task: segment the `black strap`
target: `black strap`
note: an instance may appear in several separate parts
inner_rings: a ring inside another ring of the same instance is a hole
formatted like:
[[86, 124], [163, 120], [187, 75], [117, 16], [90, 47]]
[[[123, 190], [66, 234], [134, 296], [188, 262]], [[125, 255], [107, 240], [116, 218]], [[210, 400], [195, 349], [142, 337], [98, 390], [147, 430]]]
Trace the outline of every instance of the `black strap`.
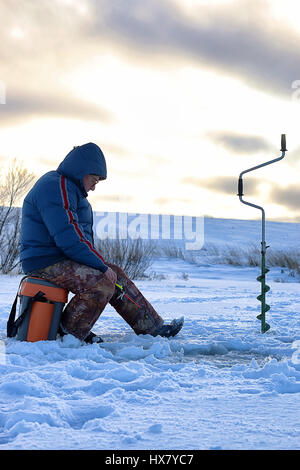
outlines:
[[[13, 303], [9, 317], [7, 323], [7, 337], [14, 337], [16, 334], [16, 332], [14, 332], [15, 316], [16, 312], [16, 308], [18, 297], [18, 293], [17, 293], [16, 297]], [[21, 280], [19, 286], [18, 291], [19, 292], [20, 287], [22, 283], [28, 276], [24, 276]]]
[[[7, 323], [7, 337], [15, 337], [17, 333], [18, 329], [32, 305], [33, 301], [47, 302], [47, 300], [44, 296], [46, 294], [41, 291], [40, 290], [37, 294], [29, 299], [26, 307], [20, 316], [15, 320], [16, 313], [16, 309], [18, 298], [19, 295], [17, 294], [12, 306], [10, 314]], [[20, 286], [23, 281], [27, 276], [21, 280], [20, 284]]]

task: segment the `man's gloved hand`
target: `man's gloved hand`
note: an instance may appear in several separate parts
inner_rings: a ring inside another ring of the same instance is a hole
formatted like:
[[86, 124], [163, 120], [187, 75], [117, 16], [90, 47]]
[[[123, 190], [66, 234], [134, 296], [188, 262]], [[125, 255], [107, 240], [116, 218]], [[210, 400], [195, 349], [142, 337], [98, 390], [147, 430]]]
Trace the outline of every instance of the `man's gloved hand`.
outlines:
[[114, 284], [115, 284], [117, 280], [117, 276], [115, 272], [109, 267], [108, 268], [104, 274], [104, 276], [105, 276]]

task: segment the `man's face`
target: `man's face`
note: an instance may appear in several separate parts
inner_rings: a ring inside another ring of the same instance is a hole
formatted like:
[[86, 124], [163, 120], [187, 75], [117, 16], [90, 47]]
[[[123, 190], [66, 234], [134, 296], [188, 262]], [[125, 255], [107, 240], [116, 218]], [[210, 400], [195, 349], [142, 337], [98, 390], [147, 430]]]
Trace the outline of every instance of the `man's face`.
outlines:
[[100, 177], [98, 175], [88, 174], [84, 176], [83, 181], [84, 187], [87, 192], [91, 191], [90, 190], [94, 191], [95, 189], [96, 184], [100, 181]]

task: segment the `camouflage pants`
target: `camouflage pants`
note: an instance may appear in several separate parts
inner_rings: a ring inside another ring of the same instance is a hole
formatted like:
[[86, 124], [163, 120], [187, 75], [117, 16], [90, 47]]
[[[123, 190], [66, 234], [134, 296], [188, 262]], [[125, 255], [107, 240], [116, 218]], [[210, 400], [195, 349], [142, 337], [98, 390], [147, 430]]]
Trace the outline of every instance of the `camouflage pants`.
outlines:
[[71, 260], [66, 260], [28, 274], [42, 278], [59, 286], [75, 294], [65, 308], [63, 312], [61, 322], [64, 329], [69, 333], [82, 340], [88, 335], [91, 329], [101, 314], [108, 302], [112, 305], [115, 309], [137, 334], [154, 334], [161, 326], [164, 321], [121, 268], [114, 264], [106, 263], [117, 275], [117, 284], [123, 286], [124, 295], [120, 296], [120, 292], [112, 282], [107, 279], [102, 272], [93, 268], [83, 265]]

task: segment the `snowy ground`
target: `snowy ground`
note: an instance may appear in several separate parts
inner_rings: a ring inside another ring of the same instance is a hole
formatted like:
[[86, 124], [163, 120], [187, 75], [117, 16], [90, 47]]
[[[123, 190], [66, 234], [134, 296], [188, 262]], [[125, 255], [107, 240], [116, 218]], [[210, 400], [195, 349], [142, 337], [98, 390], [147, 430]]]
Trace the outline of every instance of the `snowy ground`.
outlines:
[[299, 449], [300, 435], [299, 423], [300, 409], [300, 283], [295, 280], [287, 283], [273, 281], [283, 275], [279, 269], [271, 269], [267, 283], [272, 287], [267, 298], [272, 310], [266, 315], [271, 328], [264, 336], [260, 332], [260, 322], [255, 318], [259, 311], [259, 303], [255, 298], [259, 294], [258, 269], [227, 266], [196, 267], [179, 260], [160, 259], [150, 268], [158, 274], [155, 279], [136, 282], [140, 289], [166, 319], [185, 315], [185, 326], [175, 339], [146, 336], [136, 336], [109, 305], [93, 329], [104, 337], [105, 343], [98, 345], [81, 345], [73, 336], [68, 336], [62, 341], [27, 343], [5, 338], [6, 320], [21, 277], [0, 276], [0, 424], [0, 449]]

